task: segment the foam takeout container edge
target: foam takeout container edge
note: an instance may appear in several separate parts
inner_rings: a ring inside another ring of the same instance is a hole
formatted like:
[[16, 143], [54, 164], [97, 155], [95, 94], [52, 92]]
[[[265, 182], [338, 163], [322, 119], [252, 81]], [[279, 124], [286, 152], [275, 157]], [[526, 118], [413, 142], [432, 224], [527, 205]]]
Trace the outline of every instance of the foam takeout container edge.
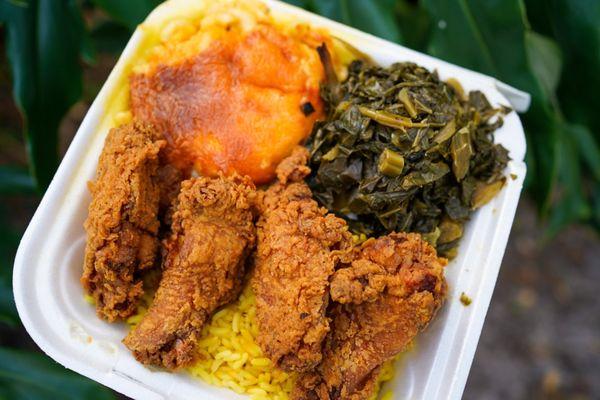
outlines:
[[[143, 30], [138, 27], [83, 121], [26, 231], [23, 236], [15, 258], [13, 285], [16, 305], [23, 324], [31, 336], [44, 352], [64, 366], [133, 398], [142, 399], [176, 398], [233, 399], [244, 398], [226, 390], [212, 387], [183, 375], [150, 370], [138, 365], [119, 342], [125, 331], [125, 326], [113, 326], [97, 320], [90, 306], [74, 304], [84, 295], [78, 284], [84, 239], [82, 224], [90, 200], [85, 184], [93, 175], [105, 132], [99, 132], [98, 127], [102, 122], [107, 99], [142, 39]], [[509, 149], [512, 160], [509, 164], [508, 173], [516, 175], [516, 179], [508, 179], [506, 186], [498, 196], [476, 213], [467, 228], [457, 258], [447, 268], [450, 289], [448, 301], [438, 318], [419, 340], [417, 349], [402, 359], [396, 379], [386, 385], [403, 397], [418, 399], [446, 398], [457, 399], [461, 397], [489, 304], [516, 209], [526, 170], [524, 162], [525, 142], [522, 126], [516, 114], [511, 112], [495, 138]], [[286, 13], [319, 26], [324, 26], [379, 62], [412, 61], [438, 71], [441, 77], [457, 76], [467, 90], [481, 89], [493, 103], [507, 105], [510, 101], [502, 94], [516, 90], [489, 77], [405, 48], [277, 1], [267, 0], [268, 6], [278, 13]], [[463, 307], [456, 296], [463, 291], [474, 299], [470, 307]], [[147, 19], [153, 18], [178, 0], [171, 0], [158, 7]], [[516, 109], [527, 108], [527, 97], [517, 93]]]

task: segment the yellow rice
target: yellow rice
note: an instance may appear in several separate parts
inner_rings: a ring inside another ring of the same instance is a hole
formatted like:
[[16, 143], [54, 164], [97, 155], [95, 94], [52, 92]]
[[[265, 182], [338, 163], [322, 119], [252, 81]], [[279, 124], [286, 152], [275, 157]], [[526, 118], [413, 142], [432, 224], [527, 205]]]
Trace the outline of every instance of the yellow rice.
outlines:
[[[288, 399], [294, 385], [295, 374], [285, 372], [277, 368], [263, 354], [256, 341], [258, 330], [256, 319], [255, 299], [250, 285], [246, 285], [238, 300], [216, 312], [202, 332], [198, 345], [200, 356], [199, 361], [187, 370], [191, 375], [209, 384], [230, 389], [240, 394], [248, 394], [252, 400], [283, 400]], [[383, 364], [378, 380], [376, 394], [371, 398], [376, 400], [380, 388], [383, 383], [393, 378], [394, 372], [393, 361]], [[135, 315], [126, 320], [132, 328], [141, 320], [151, 302], [152, 294], [148, 293], [144, 298]], [[390, 391], [380, 397], [387, 400], [393, 398]]]

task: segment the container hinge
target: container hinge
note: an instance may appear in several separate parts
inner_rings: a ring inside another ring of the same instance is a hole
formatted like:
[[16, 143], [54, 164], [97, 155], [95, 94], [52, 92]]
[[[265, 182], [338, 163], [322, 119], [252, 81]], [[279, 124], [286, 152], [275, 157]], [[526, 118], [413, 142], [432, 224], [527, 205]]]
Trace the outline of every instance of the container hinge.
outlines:
[[503, 95], [507, 98], [512, 108], [516, 111], [520, 113], [526, 112], [529, 108], [531, 101], [531, 97], [529, 93], [522, 91], [511, 86], [503, 82], [494, 79], [494, 84], [497, 90]]

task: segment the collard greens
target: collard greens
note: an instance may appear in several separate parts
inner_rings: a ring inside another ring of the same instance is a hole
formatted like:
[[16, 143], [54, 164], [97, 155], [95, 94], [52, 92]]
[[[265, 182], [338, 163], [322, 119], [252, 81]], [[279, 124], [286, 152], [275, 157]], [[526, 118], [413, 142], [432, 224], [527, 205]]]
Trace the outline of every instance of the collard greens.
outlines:
[[[397, 63], [385, 69], [363, 61], [354, 61], [349, 67], [348, 79], [340, 83], [332, 79], [321, 89], [328, 108], [328, 119], [316, 124], [308, 144], [311, 152], [310, 166], [313, 172], [308, 180], [314, 195], [324, 206], [345, 218], [355, 233], [370, 236], [396, 231], [418, 231], [444, 255], [452, 257], [463, 231], [463, 225], [473, 210], [491, 199], [502, 187], [505, 179], [503, 172], [509, 159], [507, 149], [493, 142], [492, 133], [502, 125], [502, 115], [510, 110], [493, 108], [481, 92], [473, 91], [465, 95], [460, 84], [454, 80], [443, 82], [435, 74], [413, 63]], [[322, 57], [327, 65], [327, 57]]]

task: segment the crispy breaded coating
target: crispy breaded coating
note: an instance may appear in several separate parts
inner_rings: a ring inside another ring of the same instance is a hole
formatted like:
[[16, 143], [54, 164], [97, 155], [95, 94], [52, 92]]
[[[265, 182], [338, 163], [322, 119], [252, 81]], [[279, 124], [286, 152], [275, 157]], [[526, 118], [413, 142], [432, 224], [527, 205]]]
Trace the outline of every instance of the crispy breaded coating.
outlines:
[[289, 182], [299, 182], [303, 183], [303, 179], [310, 174], [310, 168], [306, 165], [309, 158], [309, 152], [304, 146], [296, 146], [290, 155], [281, 161], [276, 169], [276, 175], [278, 180], [279, 186], [285, 185]]
[[254, 209], [255, 189], [249, 178], [234, 175], [228, 178], [193, 178], [182, 183], [173, 215], [172, 234], [164, 243], [166, 256], [163, 266], [163, 276], [150, 308], [139, 324], [129, 334], [123, 341], [141, 363], [177, 369], [191, 365], [196, 357], [196, 342], [202, 328], [214, 310], [239, 296], [246, 258], [255, 245]]
[[103, 318], [112, 321], [125, 318], [134, 313], [137, 302], [143, 292], [139, 272], [154, 264], [158, 248], [157, 233], [160, 225], [157, 216], [159, 204], [159, 188], [156, 181], [157, 170], [159, 165], [158, 156], [159, 152], [166, 144], [159, 132], [147, 125], [135, 122], [111, 130], [107, 136], [99, 161], [95, 181], [88, 184], [92, 197], [88, 217], [84, 225], [87, 233], [83, 275], [81, 281], [85, 291], [94, 298], [98, 315]]
[[304, 165], [308, 156], [305, 148], [298, 147], [290, 157], [282, 162], [277, 170], [279, 181], [267, 190], [264, 196], [262, 214], [257, 225], [258, 231], [258, 242], [255, 260], [255, 269], [252, 282], [256, 297], [256, 310], [259, 329], [258, 343], [265, 353], [276, 365], [285, 370], [304, 371], [314, 367], [321, 361], [321, 345], [329, 330], [329, 321], [325, 314], [328, 303], [329, 280], [334, 271], [336, 250], [344, 249], [351, 245], [351, 236], [344, 221], [330, 214], [312, 199], [311, 191], [301, 179], [310, 171]]
[[327, 339], [321, 364], [315, 370], [300, 376], [291, 398], [298, 400], [366, 400], [372, 396], [381, 365], [403, 351], [416, 335], [427, 326], [444, 300], [446, 289], [444, 274], [445, 259], [437, 257], [436, 251], [417, 234], [394, 233], [377, 239], [370, 239], [341, 257], [341, 264], [332, 279], [331, 290], [332, 304], [328, 313], [333, 320], [331, 332]]
[[160, 189], [159, 206], [159, 217], [163, 225], [163, 231], [169, 231], [172, 223], [172, 216], [175, 203], [181, 187], [181, 182], [187, 178], [186, 174], [169, 163], [165, 160], [161, 159], [161, 164], [158, 170], [157, 178]]

